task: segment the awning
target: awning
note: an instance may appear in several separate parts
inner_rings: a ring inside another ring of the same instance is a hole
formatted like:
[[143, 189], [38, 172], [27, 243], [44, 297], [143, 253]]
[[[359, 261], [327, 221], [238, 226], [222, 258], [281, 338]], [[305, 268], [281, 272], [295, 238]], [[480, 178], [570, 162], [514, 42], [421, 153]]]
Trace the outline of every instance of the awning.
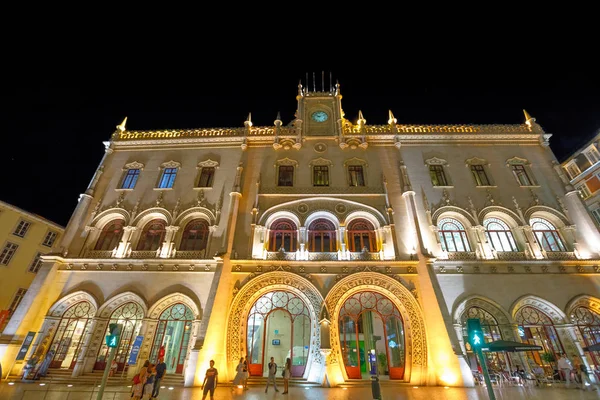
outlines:
[[583, 348], [583, 351], [591, 352], [592, 351], [600, 351], [600, 343], [597, 343]]
[[541, 346], [518, 342], [510, 341], [500, 340], [493, 342], [486, 343], [481, 347], [482, 351], [487, 352], [498, 352], [502, 351], [511, 352], [536, 351], [543, 350]]

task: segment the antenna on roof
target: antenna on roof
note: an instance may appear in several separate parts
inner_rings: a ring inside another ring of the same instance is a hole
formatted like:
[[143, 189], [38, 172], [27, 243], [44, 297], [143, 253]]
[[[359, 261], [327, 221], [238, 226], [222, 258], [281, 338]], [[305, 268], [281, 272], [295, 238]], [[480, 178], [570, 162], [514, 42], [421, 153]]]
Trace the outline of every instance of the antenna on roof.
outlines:
[[324, 92], [324, 71], [322, 71], [322, 92]]
[[316, 92], [315, 74], [314, 72], [312, 73], [313, 77], [313, 92]]
[[330, 90], [329, 88], [330, 92], [331, 92], [333, 88], [332, 87], [332, 75], [331, 70], [329, 75], [330, 81], [329, 80], [330, 85]]
[[306, 85], [306, 90], [309, 91], [309, 76], [307, 71], [306, 73], [306, 82], [305, 87]]

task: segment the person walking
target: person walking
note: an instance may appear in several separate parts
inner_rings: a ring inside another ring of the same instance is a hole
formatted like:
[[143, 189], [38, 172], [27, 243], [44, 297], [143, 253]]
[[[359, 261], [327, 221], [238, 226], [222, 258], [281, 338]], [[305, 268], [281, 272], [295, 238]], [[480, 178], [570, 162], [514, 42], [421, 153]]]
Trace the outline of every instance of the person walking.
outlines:
[[164, 359], [159, 357], [158, 362], [158, 363], [155, 368], [156, 374], [155, 378], [154, 379], [154, 383], [151, 398], [155, 400], [158, 396], [160, 389], [160, 383], [165, 374], [167, 367], [165, 362], [164, 364]]
[[275, 392], [279, 392], [278, 388], [277, 390], [276, 379], [277, 369], [277, 365], [274, 361], [274, 357], [270, 357], [270, 362], [268, 365], [268, 375], [267, 384], [265, 389], [265, 393], [269, 392], [268, 391], [269, 385], [271, 381], [273, 382], [273, 386], [275, 390]]
[[147, 368], [146, 383], [145, 381], [143, 392], [143, 399], [148, 399], [152, 398], [152, 394], [154, 386], [155, 379], [156, 373], [154, 364], [150, 364]]
[[202, 400], [206, 399], [207, 394], [210, 392], [210, 399], [213, 400], [214, 396], [214, 392], [217, 386], [218, 380], [218, 372], [216, 368], [214, 368], [214, 364], [215, 364], [214, 360], [210, 360], [210, 367], [211, 368], [207, 369], [203, 383], [201, 387], [203, 391], [203, 395]]
[[558, 368], [563, 378], [566, 382], [566, 387], [569, 388], [570, 386], [571, 371], [572, 369], [571, 363], [568, 359], [564, 353], [562, 353], [557, 363]]
[[291, 359], [288, 357], [286, 360], [283, 372], [284, 390], [285, 391], [281, 394], [286, 394], [288, 393], [289, 385], [289, 380], [291, 377]]
[[237, 366], [236, 367], [236, 374], [233, 380], [232, 388], [232, 392], [238, 385], [242, 384], [245, 378], [244, 365], [244, 357], [241, 357]]
[[[573, 361], [573, 364], [575, 375], [579, 375], [581, 382], [581, 389], [586, 390], [588, 386], [592, 386], [593, 384], [590, 379], [588, 375], [588, 371], [586, 366], [583, 362], [580, 357], [576, 356]], [[597, 390], [597, 387], [593, 387], [592, 391], [593, 390]]]
[[243, 374], [244, 372], [243, 382], [244, 390], [249, 390], [248, 386], [249, 370], [247, 356], [244, 357], [243, 368]]

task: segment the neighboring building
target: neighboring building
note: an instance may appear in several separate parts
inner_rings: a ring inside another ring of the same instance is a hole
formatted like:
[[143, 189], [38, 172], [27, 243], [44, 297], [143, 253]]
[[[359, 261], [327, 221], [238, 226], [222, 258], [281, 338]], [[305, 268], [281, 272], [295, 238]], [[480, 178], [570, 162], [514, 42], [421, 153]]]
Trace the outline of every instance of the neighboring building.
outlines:
[[[169, 374], [180, 374], [188, 386], [201, 384], [209, 359], [215, 359], [221, 380], [232, 380], [240, 356], [248, 355], [251, 376], [263, 376], [270, 355], [281, 365], [290, 356], [293, 376], [336, 386], [357, 378], [366, 384], [377, 367], [383, 378], [418, 385], [472, 386], [477, 364], [464, 338], [467, 318], [481, 318], [486, 341], [499, 339], [528, 341], [543, 346], [541, 352], [490, 355], [490, 362], [499, 368], [530, 367], [527, 359], [553, 369], [542, 353], [582, 355], [582, 346], [599, 341], [600, 317], [600, 235], [576, 191], [562, 183], [560, 166], [549, 147], [549, 136], [527, 113], [524, 125], [399, 125], [390, 110], [387, 125], [369, 125], [360, 111], [356, 124], [344, 117], [339, 84], [327, 91], [310, 91], [298, 85], [296, 118], [285, 126], [278, 116], [272, 126], [254, 127], [249, 117], [243, 127], [188, 130], [128, 131], [124, 120], [106, 144], [106, 152], [86, 192], [82, 194], [63, 237], [60, 254], [46, 256], [38, 276], [0, 337], [0, 362], [11, 364], [27, 331], [39, 332], [29, 353], [42, 357], [53, 349], [51, 368], [71, 369], [74, 378], [104, 368], [108, 350], [103, 342], [110, 322], [121, 322], [125, 327], [117, 353], [119, 371], [125, 367], [135, 337], [143, 336], [138, 359], [125, 375], [132, 376], [146, 358], [155, 361], [163, 346]], [[593, 369], [600, 368], [600, 354], [590, 353], [585, 362]]]
[[564, 161], [561, 165], [565, 172], [567, 179], [564, 181], [578, 190], [586, 206], [593, 217], [597, 227], [600, 228], [600, 132], [595, 137], [573, 153], [568, 159]]
[[28, 212], [4, 202], [0, 200], [0, 333], [22, 300], [30, 285], [42, 265], [41, 256], [55, 252], [64, 228], [35, 214]]

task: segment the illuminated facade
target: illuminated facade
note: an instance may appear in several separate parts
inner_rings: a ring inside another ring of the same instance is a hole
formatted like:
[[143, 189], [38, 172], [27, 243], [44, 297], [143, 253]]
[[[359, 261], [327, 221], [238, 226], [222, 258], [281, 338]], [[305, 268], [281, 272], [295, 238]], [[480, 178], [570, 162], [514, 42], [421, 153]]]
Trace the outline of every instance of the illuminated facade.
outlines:
[[64, 227], [7, 203], [0, 201], [0, 331], [1, 331], [20, 303], [42, 265], [41, 255], [56, 252]]
[[[117, 354], [119, 368], [123, 368], [135, 337], [143, 336], [138, 364], [164, 351], [170, 374], [181, 374], [187, 386], [200, 385], [208, 360], [214, 359], [223, 379], [232, 379], [239, 358], [247, 354], [252, 376], [262, 376], [269, 356], [281, 366], [289, 356], [294, 377], [335, 386], [353, 380], [366, 380], [376, 371], [385, 379], [416, 385], [472, 386], [475, 362], [463, 337], [467, 317], [481, 317], [486, 339], [527, 340], [543, 344], [546, 352], [581, 354], [583, 344], [595, 341], [600, 302], [598, 284], [600, 236], [578, 195], [561, 181], [562, 171], [548, 145], [549, 136], [526, 112], [524, 125], [403, 125], [389, 111], [387, 125], [368, 125], [361, 111], [355, 124], [344, 117], [339, 85], [317, 92], [298, 86], [296, 118], [285, 126], [278, 116], [272, 126], [254, 127], [249, 116], [241, 128], [158, 131], [129, 131], [123, 121], [106, 145], [106, 152], [86, 192], [81, 197], [61, 242], [61, 253], [46, 257], [36, 281], [39, 291], [27, 294], [3, 333], [0, 354], [3, 363], [13, 359], [27, 330], [39, 332], [30, 353], [43, 355], [50, 349], [70, 357], [55, 356], [53, 367], [70, 368], [74, 377], [102, 368], [107, 349], [102, 344], [110, 321], [128, 325]], [[525, 356], [550, 367], [537, 353], [490, 358], [497, 366], [529, 366]], [[586, 359], [590, 367], [596, 363], [595, 355]]]

